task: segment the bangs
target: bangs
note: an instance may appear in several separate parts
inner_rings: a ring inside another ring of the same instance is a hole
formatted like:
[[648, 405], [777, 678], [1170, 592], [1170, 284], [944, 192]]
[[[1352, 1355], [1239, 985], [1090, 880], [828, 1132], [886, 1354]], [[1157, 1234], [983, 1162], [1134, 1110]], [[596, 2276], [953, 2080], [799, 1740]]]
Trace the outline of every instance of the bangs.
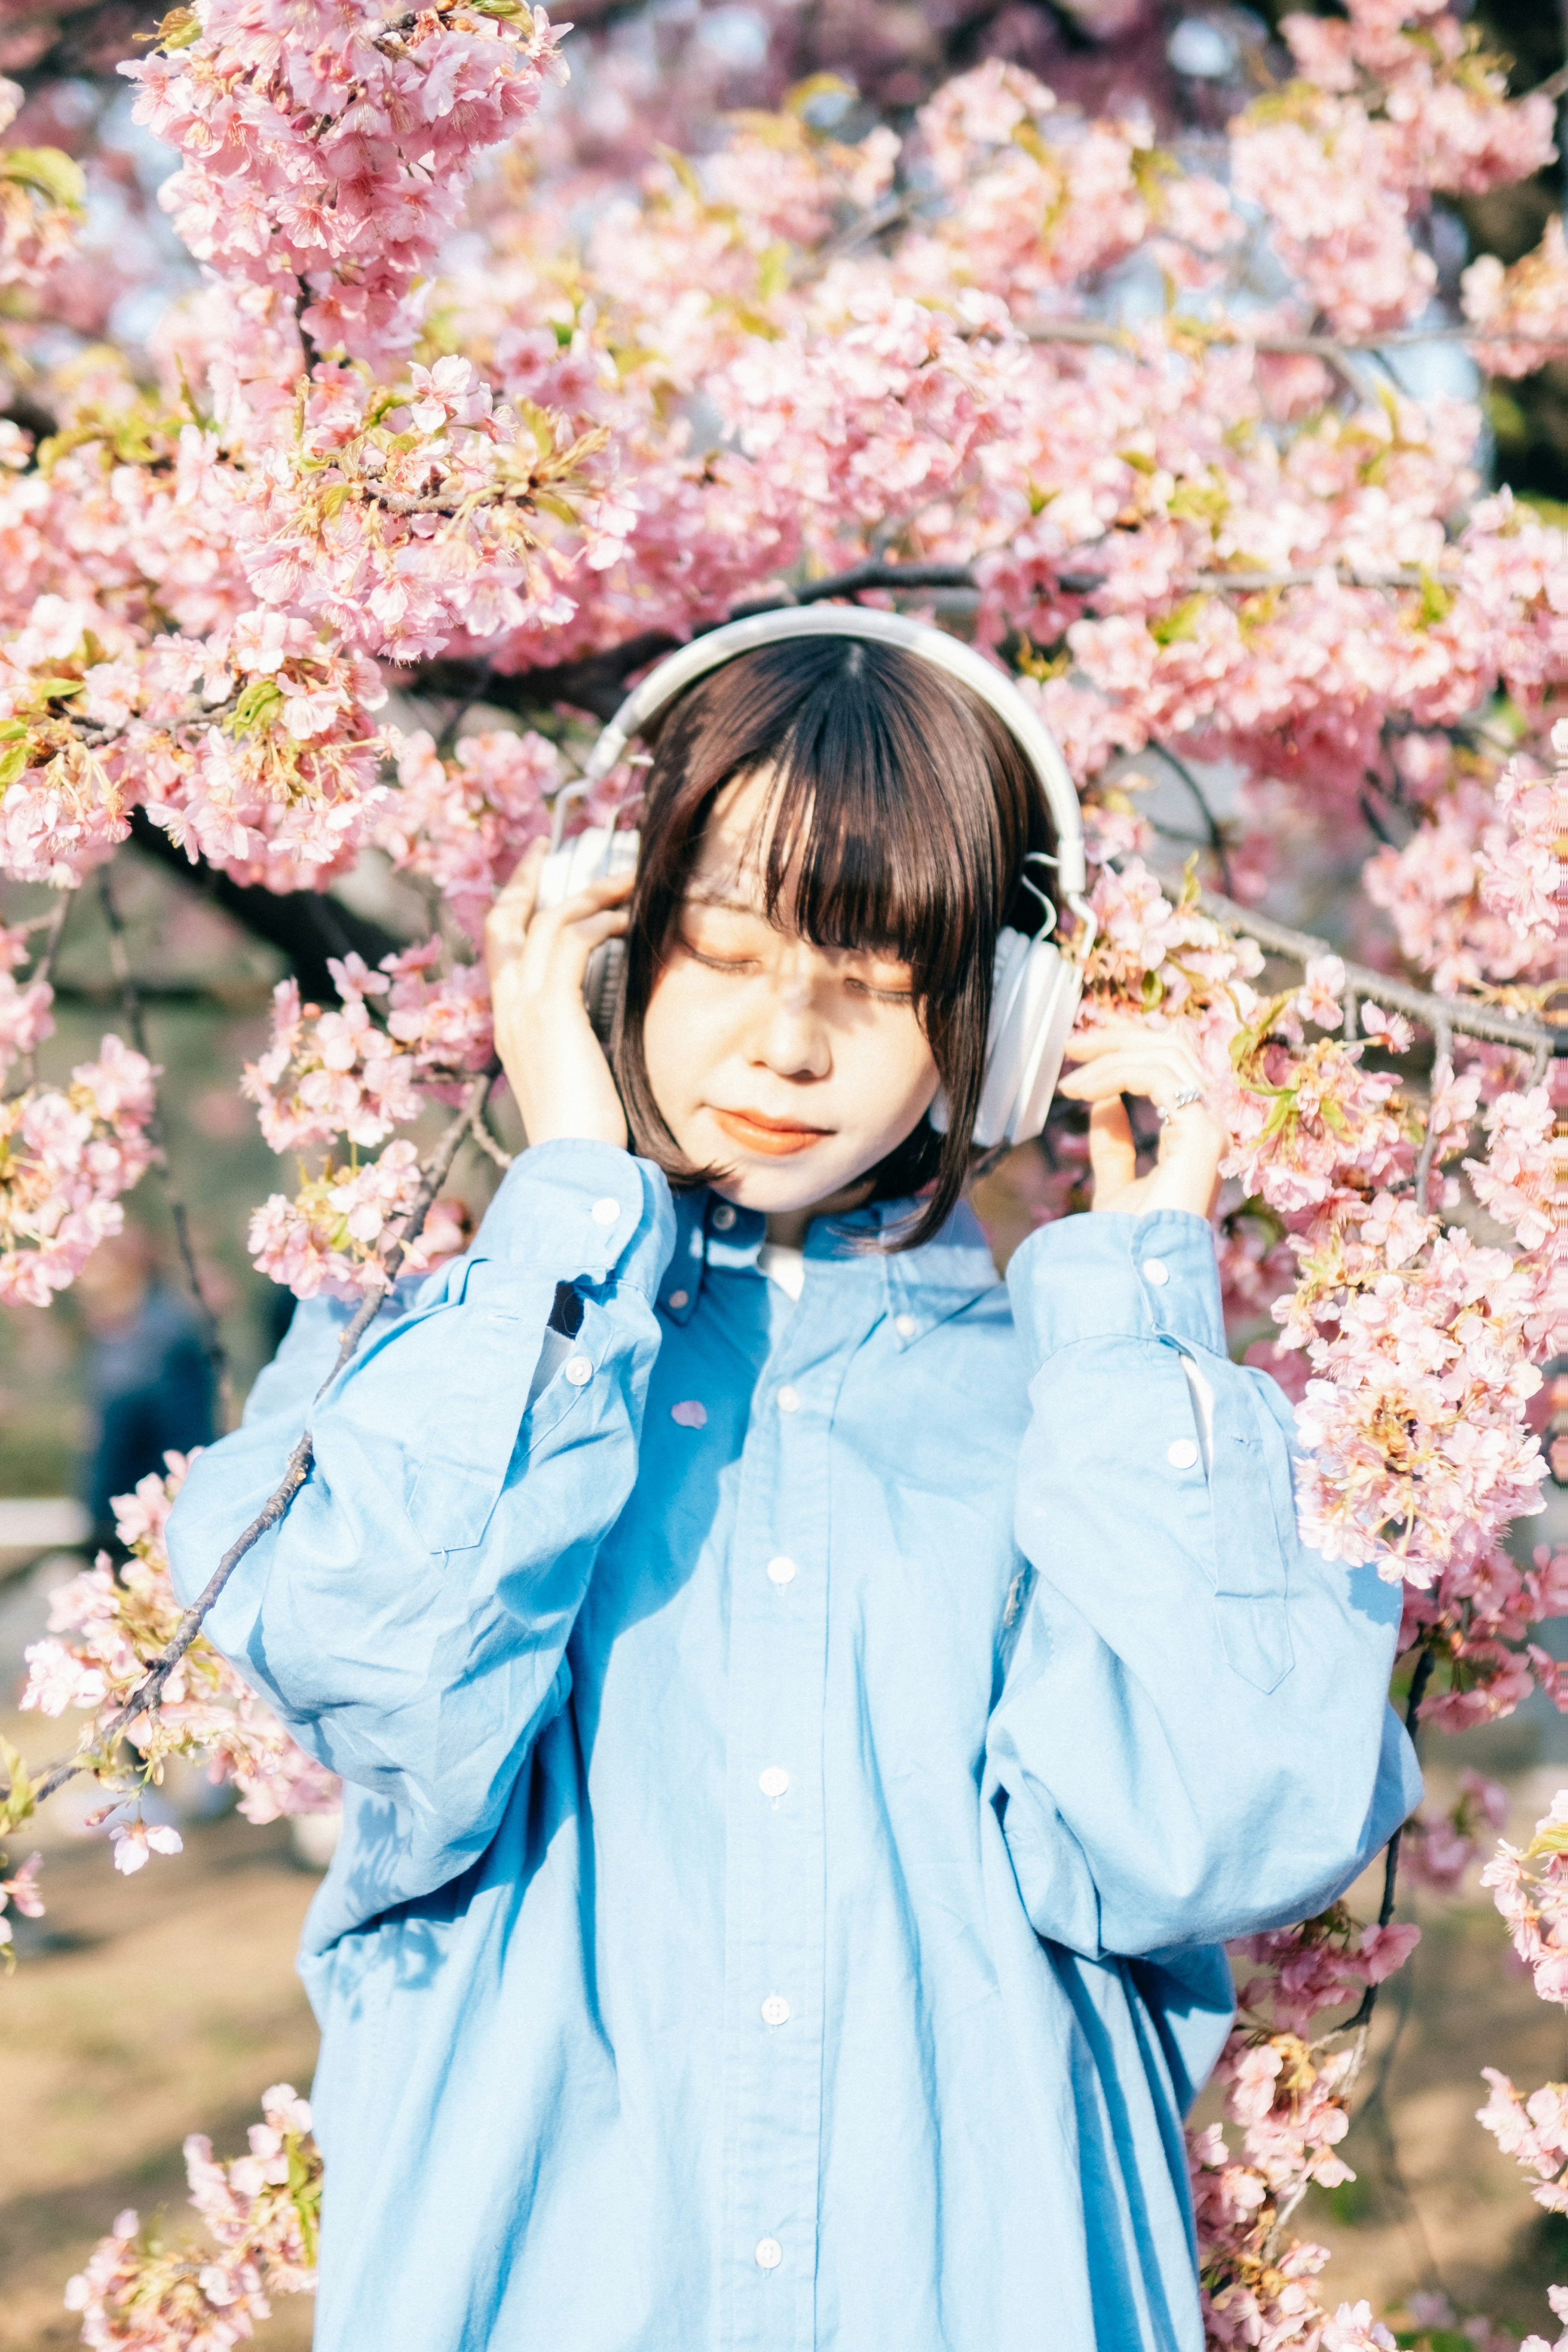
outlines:
[[769, 919], [826, 949], [884, 954], [910, 967], [915, 1002], [949, 1105], [949, 1129], [940, 1137], [925, 1120], [874, 1174], [873, 1199], [922, 1193], [920, 1211], [892, 1245], [905, 1248], [930, 1238], [953, 1207], [968, 1171], [972, 1131], [983, 1082], [996, 935], [1005, 922], [1037, 929], [1039, 908], [1022, 884], [1027, 857], [1054, 848], [1043, 788], [1001, 718], [963, 686], [913, 653], [858, 638], [827, 635], [785, 640], [739, 657], [697, 683], [668, 709], [654, 736], [640, 824], [641, 850], [626, 940], [626, 985], [612, 1057], [637, 1148], [679, 1183], [709, 1182], [712, 1172], [685, 1166], [653, 1099], [642, 1052], [642, 1024], [716, 793], [738, 778], [771, 771], [771, 784], [750, 838]]
[[[762, 877], [766, 914], [825, 949], [880, 953], [910, 965], [919, 1003], [951, 1000], [961, 987], [980, 930], [996, 928], [995, 906], [1006, 884], [996, 865], [995, 828], [977, 824], [985, 795], [965, 787], [977, 780], [938, 772], [919, 712], [901, 710], [885, 695], [821, 691], [812, 696], [773, 761], [773, 779], [750, 844]], [[984, 782], [984, 746], [971, 740], [964, 746]], [[849, 641], [852, 656], [867, 651], [861, 641]]]

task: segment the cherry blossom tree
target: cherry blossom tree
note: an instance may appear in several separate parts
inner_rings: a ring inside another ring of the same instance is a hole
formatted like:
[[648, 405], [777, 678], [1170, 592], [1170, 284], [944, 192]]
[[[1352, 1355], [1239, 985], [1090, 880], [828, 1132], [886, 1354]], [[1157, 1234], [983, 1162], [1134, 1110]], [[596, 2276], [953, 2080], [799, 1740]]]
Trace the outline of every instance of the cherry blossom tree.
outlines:
[[[1374, 1566], [1405, 1598], [1396, 1694], [1414, 1729], [1458, 1731], [1568, 1690], [1537, 1629], [1568, 1612], [1568, 1561], [1509, 1533], [1541, 1507], [1542, 1373], [1559, 1319], [1551, 1060], [1568, 763], [1568, 538], [1529, 502], [1487, 486], [1475, 401], [1410, 390], [1400, 355], [1449, 345], [1504, 378], [1568, 357], [1568, 252], [1556, 222], [1521, 261], [1475, 260], [1447, 311], [1433, 228], [1443, 205], [1521, 183], [1553, 158], [1553, 94], [1510, 98], [1500, 65], [1442, 0], [1353, 0], [1345, 16], [1288, 16], [1250, 100], [1169, 139], [1143, 103], [994, 57], [946, 78], [899, 54], [868, 9], [842, 38], [864, 94], [824, 71], [720, 119], [718, 71], [671, 86], [603, 34], [563, 40], [524, 0], [449, 0], [399, 15], [362, 0], [197, 0], [120, 65], [136, 124], [173, 152], [157, 203], [182, 251], [184, 289], [135, 344], [82, 306], [83, 175], [19, 117], [1, 156], [0, 871], [52, 893], [50, 910], [0, 935], [0, 1303], [37, 1312], [74, 1279], [149, 1168], [174, 1186], [127, 971], [127, 1030], [65, 1077], [47, 1076], [55, 952], [84, 887], [106, 894], [123, 844], [221, 877], [274, 939], [310, 941], [310, 910], [363, 859], [380, 859], [429, 906], [427, 937], [296, 954], [264, 1052], [236, 1076], [281, 1166], [250, 1227], [256, 1265], [298, 1295], [353, 1301], [346, 1358], [395, 1282], [460, 1244], [438, 1196], [459, 1151], [504, 1161], [479, 936], [486, 908], [626, 685], [658, 652], [742, 609], [857, 595], [935, 614], [1014, 672], [1059, 740], [1081, 790], [1093, 865], [1084, 1013], [1184, 1025], [1233, 1137], [1217, 1230], [1233, 1336], [1300, 1401], [1302, 1529], [1330, 1558]], [[1331, 1912], [1238, 1950], [1239, 2016], [1219, 2069], [1227, 2120], [1194, 2136], [1194, 2196], [1210, 2344], [1348, 2352], [1393, 2341], [1365, 2305], [1336, 2304], [1290, 2220], [1309, 2187], [1351, 2178], [1342, 2149], [1376, 1993], [1417, 1933], [1394, 1918], [1397, 1871], [1452, 1889], [1498, 1826], [1499, 1792], [1472, 1775], [1447, 1817], [1418, 1816], [1390, 1846], [1377, 1917]], [[123, 1873], [178, 1845], [139, 1803], [175, 1755], [234, 1781], [251, 1820], [331, 1806], [334, 1790], [205, 1642], [201, 1622], [224, 1579], [309, 1473], [308, 1434], [268, 1507], [182, 1615], [161, 1547], [180, 1462], [121, 1502], [124, 1566], [102, 1559], [59, 1590], [23, 1706], [79, 1725], [74, 1748], [41, 1772], [5, 1756], [7, 1835], [68, 1777], [94, 1777]], [[210, 2250], [168, 2252], [123, 2214], [69, 2293], [91, 2346], [227, 2347], [310, 2276], [317, 2176], [304, 2105], [280, 2085], [237, 2163], [187, 2145]], [[1557, 1814], [1491, 1871], [1543, 1997], [1568, 1998]], [[1519, 2099], [1500, 2074], [1483, 2118], [1560, 2201], [1568, 2143], [1562, 2085]], [[1042, 1219], [1081, 1202], [1084, 1140], [1063, 1106], [1020, 1180]], [[1290, 872], [1314, 861], [1341, 886], [1332, 942], [1279, 919]], [[1161, 778], [1189, 793], [1201, 828], [1184, 878], [1170, 873], [1154, 813]], [[16, 71], [85, 29], [7, 10]], [[0, 1881], [0, 1915], [40, 1908], [37, 1868]], [[1082, 23], [1136, 33], [1144, 14], [1098, 0]]]

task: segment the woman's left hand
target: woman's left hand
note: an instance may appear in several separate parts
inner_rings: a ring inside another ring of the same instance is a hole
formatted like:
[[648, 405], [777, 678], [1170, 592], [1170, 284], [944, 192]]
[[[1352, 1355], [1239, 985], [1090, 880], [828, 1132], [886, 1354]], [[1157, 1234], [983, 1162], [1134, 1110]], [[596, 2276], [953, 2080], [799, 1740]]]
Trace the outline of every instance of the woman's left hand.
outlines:
[[[1160, 1209], [1185, 1210], [1206, 1219], [1212, 1213], [1219, 1188], [1219, 1164], [1231, 1139], [1205, 1099], [1207, 1079], [1192, 1046], [1178, 1029], [1156, 1030], [1131, 1019], [1121, 1019], [1076, 1034], [1068, 1043], [1068, 1057], [1081, 1066], [1059, 1084], [1059, 1093], [1090, 1105], [1089, 1150], [1095, 1211], [1139, 1214]], [[1131, 1129], [1122, 1096], [1144, 1097], [1165, 1117], [1160, 1129], [1157, 1164], [1149, 1173], [1139, 1177]]]

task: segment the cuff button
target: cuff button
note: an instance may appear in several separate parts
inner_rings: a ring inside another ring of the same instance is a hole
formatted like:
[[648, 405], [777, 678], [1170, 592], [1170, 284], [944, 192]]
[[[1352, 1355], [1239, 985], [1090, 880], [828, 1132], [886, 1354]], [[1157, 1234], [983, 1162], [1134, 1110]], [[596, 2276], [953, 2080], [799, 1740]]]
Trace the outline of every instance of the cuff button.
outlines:
[[1142, 1262], [1142, 1272], [1145, 1280], [1156, 1287], [1163, 1286], [1169, 1280], [1169, 1270], [1164, 1261], [1159, 1257], [1152, 1256]]
[[616, 1223], [620, 1215], [620, 1206], [617, 1201], [610, 1197], [605, 1197], [596, 1202], [592, 1208], [591, 1214], [593, 1221], [599, 1225], [607, 1227]]

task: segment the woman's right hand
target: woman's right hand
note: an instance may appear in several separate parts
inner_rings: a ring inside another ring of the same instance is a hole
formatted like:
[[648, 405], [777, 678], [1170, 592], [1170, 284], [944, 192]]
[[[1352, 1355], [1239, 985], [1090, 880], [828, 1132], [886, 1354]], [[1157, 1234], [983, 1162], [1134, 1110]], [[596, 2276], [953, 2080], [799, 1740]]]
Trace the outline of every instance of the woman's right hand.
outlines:
[[517, 1102], [530, 1145], [553, 1139], [595, 1140], [627, 1148], [626, 1119], [607, 1062], [589, 1020], [582, 992], [589, 958], [595, 947], [626, 932], [634, 876], [595, 884], [557, 907], [535, 912], [539, 879], [548, 845], [542, 839], [532, 845], [491, 908], [485, 927], [485, 952], [492, 995], [497, 1054]]

